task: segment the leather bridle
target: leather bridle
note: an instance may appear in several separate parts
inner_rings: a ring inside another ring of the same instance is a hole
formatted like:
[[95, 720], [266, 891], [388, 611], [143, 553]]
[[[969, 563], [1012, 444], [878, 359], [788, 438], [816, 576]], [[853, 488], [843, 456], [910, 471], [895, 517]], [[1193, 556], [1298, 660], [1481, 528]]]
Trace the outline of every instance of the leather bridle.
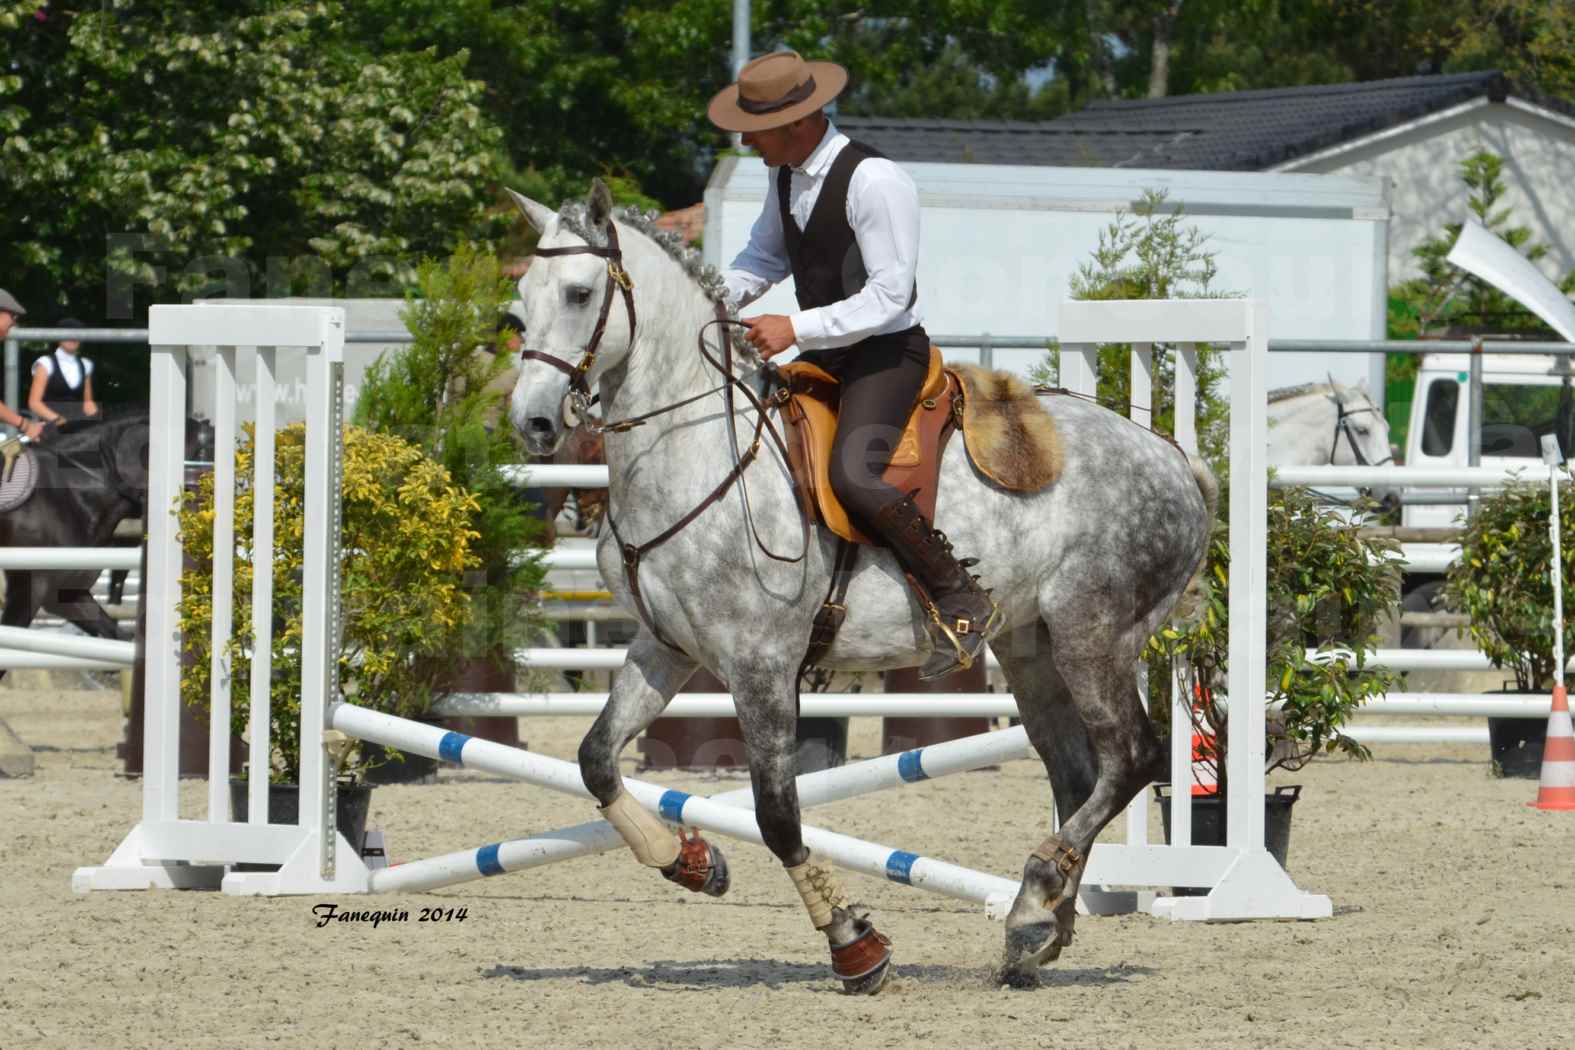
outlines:
[[591, 255], [606, 259], [606, 282], [597, 322], [578, 365], [572, 364], [557, 356], [536, 350], [521, 350], [519, 356], [523, 359], [540, 360], [567, 374], [570, 381], [570, 395], [581, 418], [586, 418], [594, 400], [586, 376], [594, 364], [608, 321], [615, 288], [621, 293], [625, 304], [629, 328], [629, 347], [634, 343], [636, 322], [632, 280], [622, 265], [622, 255], [615, 226], [610, 220], [606, 226], [608, 247], [585, 245], [539, 249], [534, 254], [540, 257], [552, 257], [576, 255]]
[[[654, 411], [616, 421], [588, 424], [599, 433], [628, 431], [656, 417], [720, 392], [724, 401], [724, 413], [730, 421], [735, 415], [734, 390], [742, 391], [757, 415], [750, 445], [741, 455], [733, 444], [734, 465], [718, 485], [680, 519], [654, 537], [638, 545], [624, 540], [619, 532], [609, 497], [605, 518], [619, 548], [627, 586], [637, 614], [659, 642], [675, 650], [680, 649], [661, 634], [642, 596], [638, 569], [645, 554], [674, 537], [722, 497], [736, 481], [741, 486], [746, 517], [757, 546], [770, 559], [788, 563], [802, 562], [808, 551], [810, 528], [807, 504], [789, 471], [793, 500], [801, 516], [802, 548], [796, 557], [779, 556], [765, 545], [756, 527], [742, 475], [759, 454], [762, 439], [768, 432], [785, 465], [789, 460], [786, 443], [767, 412], [786, 403], [787, 385], [769, 363], [764, 367], [769, 381], [779, 386], [777, 392], [764, 400], [733, 373], [732, 340], [726, 327], [743, 325], [729, 318], [719, 302], [716, 319], [701, 326], [697, 339], [699, 353], [724, 379], [719, 386]], [[570, 375], [570, 395], [581, 418], [587, 419], [594, 400], [586, 376], [592, 366], [606, 327], [615, 286], [622, 291], [629, 320], [631, 349], [634, 339], [636, 314], [632, 295], [633, 283], [623, 266], [615, 225], [609, 220], [606, 226], [609, 247], [600, 248], [589, 245], [537, 250], [536, 255], [546, 257], [588, 254], [607, 259], [607, 282], [598, 320], [579, 365], [572, 365], [557, 356], [538, 351], [521, 350], [520, 357], [540, 360]], [[714, 325], [722, 331], [723, 359], [718, 362], [705, 343], [706, 330]]]
[[1351, 432], [1351, 417], [1365, 413], [1379, 414], [1378, 409], [1372, 405], [1349, 412], [1343, 403], [1336, 397], [1337, 416], [1334, 426], [1328, 460], [1332, 465], [1341, 434], [1345, 436], [1358, 466], [1380, 466], [1393, 462], [1393, 451], [1380, 461], [1370, 462], [1363, 453], [1355, 434]]

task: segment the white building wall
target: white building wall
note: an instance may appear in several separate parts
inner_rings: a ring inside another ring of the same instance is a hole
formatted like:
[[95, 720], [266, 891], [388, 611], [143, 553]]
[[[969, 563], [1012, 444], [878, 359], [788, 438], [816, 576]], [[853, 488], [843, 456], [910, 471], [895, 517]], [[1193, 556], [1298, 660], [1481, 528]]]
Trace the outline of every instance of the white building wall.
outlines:
[[[1218, 266], [1215, 290], [1268, 301], [1271, 339], [1364, 340], [1383, 336], [1387, 284], [1384, 241], [1388, 214], [1382, 179], [1315, 175], [904, 163], [919, 187], [923, 221], [917, 283], [930, 335], [1052, 337], [1060, 303], [1070, 297], [1071, 279], [1092, 256], [1118, 209], [1130, 210], [1146, 188], [1166, 189], [1169, 203], [1184, 207], [1188, 223], [1206, 233]], [[757, 158], [723, 157], [706, 192], [706, 260], [725, 267], [744, 246], [767, 193], [767, 170]], [[1270, 387], [1334, 378], [1382, 389], [1379, 355], [1278, 354], [1271, 357]], [[794, 312], [791, 278], [746, 310], [746, 314]], [[1045, 352], [996, 349], [995, 366], [1025, 373]], [[971, 360], [971, 351], [959, 350], [948, 355]]]
[[1481, 148], [1503, 157], [1506, 194], [1501, 204], [1512, 209], [1512, 223], [1531, 228], [1534, 238], [1551, 249], [1538, 267], [1555, 282], [1575, 268], [1575, 120], [1512, 99], [1507, 103], [1491, 103], [1484, 99], [1443, 115], [1283, 166], [1282, 171], [1382, 177], [1389, 180], [1391, 211], [1388, 270], [1394, 284], [1421, 273], [1411, 250], [1428, 238], [1440, 235], [1446, 222], [1461, 222], [1470, 214], [1467, 203], [1470, 194], [1460, 177], [1460, 162]]

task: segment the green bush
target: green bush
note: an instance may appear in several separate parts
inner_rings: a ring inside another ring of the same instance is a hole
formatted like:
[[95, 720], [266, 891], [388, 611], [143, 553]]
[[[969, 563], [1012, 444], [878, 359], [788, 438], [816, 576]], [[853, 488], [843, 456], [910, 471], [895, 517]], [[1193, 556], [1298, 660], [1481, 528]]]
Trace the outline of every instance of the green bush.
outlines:
[[[1366, 665], [1369, 652], [1378, 645], [1377, 624], [1399, 604], [1400, 556], [1396, 541], [1360, 535], [1360, 523], [1319, 505], [1305, 488], [1272, 489], [1269, 499], [1267, 565], [1268, 718], [1267, 769], [1299, 769], [1318, 754], [1338, 752], [1360, 758], [1370, 757], [1363, 746], [1341, 730], [1364, 701], [1387, 692], [1394, 682], [1393, 673]], [[1218, 520], [1188, 618], [1163, 628], [1149, 643], [1151, 694], [1156, 717], [1166, 713], [1173, 670], [1192, 702], [1194, 730], [1206, 737], [1198, 758], [1213, 771], [1222, 792], [1227, 791], [1228, 713], [1228, 595], [1230, 563], [1228, 522]], [[1307, 649], [1317, 650], [1317, 659], [1308, 660]]]
[[[1497, 669], [1510, 668], [1520, 691], [1550, 691], [1555, 672], [1553, 623], [1552, 542], [1549, 530], [1551, 495], [1547, 484], [1522, 482], [1485, 496], [1464, 529], [1461, 558], [1450, 568], [1444, 589], [1447, 606], [1471, 617], [1471, 625], [1464, 629]], [[1563, 538], [1575, 535], [1575, 497], [1566, 474], [1560, 493], [1560, 527]], [[1567, 557], [1562, 563], [1563, 589], [1567, 595], [1575, 584], [1575, 569]], [[1568, 618], [1564, 626], [1564, 652], [1571, 652], [1575, 637]]]
[[[375, 362], [365, 375], [354, 415], [358, 425], [406, 438], [444, 466], [454, 483], [475, 496], [475, 537], [470, 547], [478, 566], [467, 581], [473, 615], [463, 643], [453, 653], [485, 658], [502, 665], [543, 626], [538, 599], [545, 577], [539, 552], [548, 534], [535, 506], [506, 475], [505, 468], [522, 461], [507, 420], [506, 404], [510, 391], [504, 379], [513, 364], [499, 349], [496, 325], [510, 299], [510, 285], [494, 256], [464, 246], [446, 261], [425, 260], [418, 270], [419, 297], [411, 295], [401, 315], [413, 338], [408, 346]], [[460, 663], [449, 660], [449, 671], [462, 671]]]
[[[472, 614], [463, 585], [464, 573], [474, 567], [476, 499], [453, 484], [446, 471], [407, 441], [353, 427], [346, 429], [343, 468], [341, 591], [343, 626], [339, 674], [341, 695], [360, 705], [409, 718], [427, 711], [442, 662], [429, 657], [451, 655]], [[272, 673], [270, 711], [274, 781], [298, 781], [304, 545], [305, 427], [299, 423], [277, 433], [275, 461]], [[184, 500], [180, 516], [181, 540], [192, 567], [182, 573], [179, 611], [182, 652], [190, 663], [181, 680], [184, 701], [205, 709], [209, 702], [212, 602], [214, 479], [210, 472]], [[250, 708], [250, 652], [253, 644], [251, 592], [255, 568], [249, 555], [255, 508], [252, 432], [249, 426], [237, 447], [233, 632], [226, 652], [231, 670], [232, 727], [237, 736], [247, 731]], [[380, 754], [364, 751], [355, 764], [365, 766]]]

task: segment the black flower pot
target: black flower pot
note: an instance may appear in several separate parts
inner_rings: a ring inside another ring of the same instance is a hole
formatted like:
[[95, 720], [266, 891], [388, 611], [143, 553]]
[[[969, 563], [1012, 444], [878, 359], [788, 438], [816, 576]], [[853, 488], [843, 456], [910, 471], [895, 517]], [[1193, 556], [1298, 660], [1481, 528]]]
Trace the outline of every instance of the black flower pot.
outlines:
[[1535, 718], [1491, 717], [1487, 718], [1492, 758], [1495, 770], [1500, 776], [1539, 779], [1545, 744], [1546, 720]]
[[[1302, 785], [1281, 785], [1265, 796], [1265, 846], [1282, 868], [1288, 869], [1287, 863], [1292, 807], [1299, 797]], [[1222, 794], [1192, 796], [1192, 845], [1221, 846], [1226, 845], [1226, 801]], [[1168, 845], [1171, 838], [1171, 801], [1169, 785], [1155, 785], [1154, 789], [1160, 805], [1165, 838]], [[1178, 896], [1202, 896], [1210, 892], [1204, 887], [1174, 887], [1172, 893]]]
[[[359, 855], [364, 843], [372, 785], [340, 780], [337, 790], [336, 826], [339, 832]], [[299, 785], [269, 783], [269, 823], [274, 824], [299, 824]], [[230, 780], [231, 808], [235, 822], [246, 822], [249, 814], [248, 796], [249, 780], [236, 778]], [[277, 871], [278, 865], [242, 865], [236, 865], [237, 871]]]

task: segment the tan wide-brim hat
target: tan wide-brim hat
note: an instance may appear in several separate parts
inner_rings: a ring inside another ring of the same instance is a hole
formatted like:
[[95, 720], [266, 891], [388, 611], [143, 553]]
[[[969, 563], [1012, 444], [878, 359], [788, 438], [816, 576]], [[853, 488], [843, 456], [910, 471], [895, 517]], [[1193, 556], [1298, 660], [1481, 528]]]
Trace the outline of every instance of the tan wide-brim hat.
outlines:
[[829, 62], [807, 62], [795, 52], [785, 51], [766, 55], [751, 61], [741, 69], [738, 82], [717, 93], [709, 104], [708, 115], [712, 123], [723, 130], [735, 132], [762, 131], [787, 125], [820, 109], [835, 99], [847, 85], [848, 73], [841, 65]]

